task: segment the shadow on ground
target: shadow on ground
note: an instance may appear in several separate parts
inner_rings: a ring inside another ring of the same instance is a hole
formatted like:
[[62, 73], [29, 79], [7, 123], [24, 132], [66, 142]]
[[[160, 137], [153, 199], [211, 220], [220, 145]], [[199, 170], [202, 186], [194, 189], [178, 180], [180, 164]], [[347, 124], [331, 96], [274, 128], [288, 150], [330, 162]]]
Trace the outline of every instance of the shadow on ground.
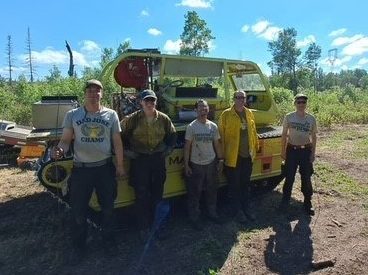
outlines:
[[[189, 226], [186, 216], [185, 197], [177, 198], [171, 201], [172, 209], [167, 227], [169, 234], [167, 239], [155, 242], [149, 250], [144, 260], [143, 268], [137, 272], [136, 268], [144, 246], [136, 232], [135, 221], [132, 207], [116, 210], [116, 233], [118, 244], [118, 249], [115, 256], [105, 256], [101, 247], [101, 241], [99, 235], [99, 230], [91, 226], [88, 243], [88, 255], [82, 263], [76, 266], [70, 266], [66, 260], [70, 252], [70, 244], [68, 230], [68, 222], [70, 218], [70, 212], [67, 207], [59, 204], [49, 195], [44, 193], [12, 200], [0, 204], [0, 274], [151, 274], [208, 274], [210, 270], [220, 270], [229, 256], [229, 252], [238, 242], [239, 233], [272, 227], [275, 233], [269, 237], [267, 248], [264, 253], [266, 266], [272, 271], [282, 274], [308, 273], [313, 251], [310, 235], [309, 219], [301, 213], [301, 202], [293, 201], [290, 212], [281, 214], [275, 210], [282, 196], [276, 191], [255, 198], [253, 205], [257, 218], [256, 222], [252, 222], [242, 225], [228, 219], [226, 223], [222, 225], [214, 224], [204, 218], [204, 230], [196, 231]], [[227, 204], [226, 199], [219, 199], [219, 212], [223, 214]]]

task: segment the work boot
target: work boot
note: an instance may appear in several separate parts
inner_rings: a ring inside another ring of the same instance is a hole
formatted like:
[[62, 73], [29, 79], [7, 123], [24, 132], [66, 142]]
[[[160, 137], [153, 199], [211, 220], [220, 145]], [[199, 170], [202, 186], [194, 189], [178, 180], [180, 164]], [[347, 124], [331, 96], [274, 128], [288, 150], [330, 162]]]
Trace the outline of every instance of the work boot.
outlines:
[[309, 199], [305, 199], [304, 201], [303, 208], [304, 206], [304, 210], [307, 215], [314, 216], [315, 212], [312, 206], [311, 200]]

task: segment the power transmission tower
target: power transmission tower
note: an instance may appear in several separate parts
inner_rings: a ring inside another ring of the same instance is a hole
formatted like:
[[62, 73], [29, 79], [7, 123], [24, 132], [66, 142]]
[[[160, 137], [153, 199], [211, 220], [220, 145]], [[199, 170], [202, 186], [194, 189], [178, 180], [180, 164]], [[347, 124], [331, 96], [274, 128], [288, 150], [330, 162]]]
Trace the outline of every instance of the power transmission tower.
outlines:
[[11, 39], [11, 35], [9, 35], [8, 34], [7, 39], [6, 53], [8, 61], [9, 79], [9, 84], [12, 85], [12, 80], [13, 62], [13, 56], [12, 58], [13, 51]]
[[328, 51], [328, 60], [330, 64], [330, 70], [332, 74], [333, 80], [333, 85], [336, 86], [336, 78], [333, 72], [334, 64], [337, 58], [337, 48], [333, 48]]
[[30, 29], [28, 26], [27, 33], [26, 47], [28, 54], [28, 58], [26, 58], [26, 62], [29, 67], [30, 73], [30, 80], [33, 84], [34, 79], [33, 75], [34, 73], [34, 69], [32, 61], [33, 61], [32, 57], [31, 44]]
[[328, 60], [330, 64], [330, 69], [332, 73], [333, 71], [333, 67], [335, 62], [337, 58], [337, 48], [333, 48], [328, 51]]

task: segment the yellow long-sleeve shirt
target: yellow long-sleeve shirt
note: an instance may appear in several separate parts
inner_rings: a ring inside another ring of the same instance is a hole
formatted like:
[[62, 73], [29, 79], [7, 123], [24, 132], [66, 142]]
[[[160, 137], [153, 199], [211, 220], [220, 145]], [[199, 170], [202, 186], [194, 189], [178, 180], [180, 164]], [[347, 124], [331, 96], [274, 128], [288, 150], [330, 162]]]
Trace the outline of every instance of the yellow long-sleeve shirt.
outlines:
[[[239, 116], [235, 110], [233, 106], [231, 108], [224, 110], [219, 119], [219, 130], [221, 138], [221, 143], [223, 147], [224, 156], [225, 160], [225, 165], [232, 167], [236, 167], [237, 163], [238, 154], [240, 139], [241, 120]], [[259, 143], [255, 124], [254, 115], [249, 109], [244, 107], [244, 111], [247, 123], [248, 134], [249, 148], [249, 153], [253, 161], [259, 148]]]

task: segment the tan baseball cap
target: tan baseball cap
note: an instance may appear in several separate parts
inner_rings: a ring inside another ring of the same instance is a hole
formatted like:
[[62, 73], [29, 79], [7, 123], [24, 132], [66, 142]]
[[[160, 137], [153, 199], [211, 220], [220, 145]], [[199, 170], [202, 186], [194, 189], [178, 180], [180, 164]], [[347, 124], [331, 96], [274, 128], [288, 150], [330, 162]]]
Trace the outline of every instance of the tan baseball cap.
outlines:
[[86, 82], [85, 88], [87, 88], [93, 85], [95, 85], [101, 88], [102, 89], [103, 89], [103, 85], [102, 84], [99, 80], [93, 79], [89, 80]]

